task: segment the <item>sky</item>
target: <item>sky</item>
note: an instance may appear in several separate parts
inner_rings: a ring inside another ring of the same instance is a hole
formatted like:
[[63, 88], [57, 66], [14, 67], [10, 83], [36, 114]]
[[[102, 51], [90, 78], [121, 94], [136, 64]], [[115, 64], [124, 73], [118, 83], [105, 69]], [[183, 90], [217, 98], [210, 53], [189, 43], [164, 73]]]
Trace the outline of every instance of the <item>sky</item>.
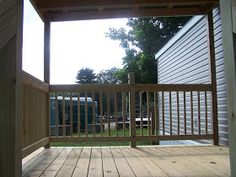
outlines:
[[[105, 33], [108, 32], [110, 27], [120, 28], [121, 27], [128, 28], [126, 25], [127, 19], [108, 19], [104, 20], [88, 20], [64, 22], [56, 22], [51, 24], [51, 63], [50, 84], [74, 84], [77, 72], [82, 68], [88, 67], [93, 69], [97, 73], [102, 70], [111, 68], [112, 67], [122, 67], [122, 59], [125, 55], [124, 50], [120, 47], [118, 42], [105, 37]], [[24, 20], [23, 41], [23, 70], [42, 80], [43, 80], [43, 56], [44, 24], [36, 13], [28, 0], [25, 0]]]

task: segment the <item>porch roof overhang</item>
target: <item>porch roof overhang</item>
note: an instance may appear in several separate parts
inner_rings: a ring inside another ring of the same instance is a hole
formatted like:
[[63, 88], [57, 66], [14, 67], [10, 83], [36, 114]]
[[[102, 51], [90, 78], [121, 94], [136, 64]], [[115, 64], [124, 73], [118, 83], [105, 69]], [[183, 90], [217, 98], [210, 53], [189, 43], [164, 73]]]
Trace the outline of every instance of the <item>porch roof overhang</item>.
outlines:
[[35, 8], [43, 20], [52, 22], [59, 21], [79, 20], [98, 19], [111, 18], [134, 17], [162, 16], [188, 16], [205, 14], [219, 3], [219, 0], [31, 0]]

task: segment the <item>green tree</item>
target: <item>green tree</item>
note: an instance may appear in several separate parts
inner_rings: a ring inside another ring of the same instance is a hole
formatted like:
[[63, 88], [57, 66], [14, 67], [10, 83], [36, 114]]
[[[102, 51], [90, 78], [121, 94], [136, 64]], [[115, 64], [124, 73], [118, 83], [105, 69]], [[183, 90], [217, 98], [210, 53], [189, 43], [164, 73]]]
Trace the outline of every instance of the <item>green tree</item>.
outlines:
[[93, 69], [87, 68], [83, 68], [79, 70], [76, 77], [76, 83], [81, 84], [87, 84], [96, 83], [96, 74], [95, 74]]
[[183, 25], [188, 21], [190, 17], [153, 17], [151, 18], [132, 18], [128, 20], [127, 25], [130, 29], [128, 31], [123, 28], [118, 29], [110, 28], [108, 33], [106, 33], [106, 36], [114, 40], [120, 41], [120, 46], [125, 49], [126, 55], [123, 59], [123, 69], [118, 70], [117, 74], [119, 78], [122, 82], [127, 82], [127, 74], [132, 71], [135, 72], [136, 78], [137, 83], [157, 83], [157, 67], [155, 57], [155, 53], [162, 48], [169, 39], [174, 36]]
[[113, 84], [117, 84], [121, 82], [118, 78], [117, 74], [116, 74], [119, 69], [115, 67], [105, 70], [100, 71], [97, 75], [97, 82], [102, 84], [106, 84], [108, 83]]

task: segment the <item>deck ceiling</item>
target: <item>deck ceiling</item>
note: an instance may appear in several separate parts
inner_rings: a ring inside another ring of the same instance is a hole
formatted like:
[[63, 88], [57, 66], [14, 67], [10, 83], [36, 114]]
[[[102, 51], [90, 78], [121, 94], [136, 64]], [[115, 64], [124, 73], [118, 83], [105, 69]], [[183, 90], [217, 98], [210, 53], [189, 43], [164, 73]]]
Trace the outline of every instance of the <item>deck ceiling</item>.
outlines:
[[219, 0], [31, 0], [43, 20], [56, 21], [80, 20], [97, 19], [111, 18], [134, 17], [139, 17], [162, 16], [180, 16], [184, 15], [188, 16], [205, 14], [219, 3]]

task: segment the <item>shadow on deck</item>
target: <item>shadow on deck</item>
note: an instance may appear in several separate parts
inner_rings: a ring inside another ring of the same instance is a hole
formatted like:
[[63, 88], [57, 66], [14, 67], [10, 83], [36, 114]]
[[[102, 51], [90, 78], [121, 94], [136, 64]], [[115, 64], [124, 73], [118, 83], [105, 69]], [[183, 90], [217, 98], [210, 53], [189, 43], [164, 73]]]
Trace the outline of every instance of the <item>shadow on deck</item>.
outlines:
[[63, 177], [92, 176], [97, 177], [101, 176], [108, 177], [122, 176], [127, 177], [137, 176], [142, 177], [158, 177], [171, 176], [176, 177], [185, 176], [189, 177], [192, 176], [201, 177], [220, 176], [218, 177], [230, 176], [229, 152], [227, 147], [217, 146], [179, 146], [154, 146], [133, 148], [125, 147], [58, 147], [47, 149], [41, 149], [22, 160], [23, 168], [23, 176], [26, 177], [35, 176], [33, 177], [44, 176], [51, 177], [58, 176]]

